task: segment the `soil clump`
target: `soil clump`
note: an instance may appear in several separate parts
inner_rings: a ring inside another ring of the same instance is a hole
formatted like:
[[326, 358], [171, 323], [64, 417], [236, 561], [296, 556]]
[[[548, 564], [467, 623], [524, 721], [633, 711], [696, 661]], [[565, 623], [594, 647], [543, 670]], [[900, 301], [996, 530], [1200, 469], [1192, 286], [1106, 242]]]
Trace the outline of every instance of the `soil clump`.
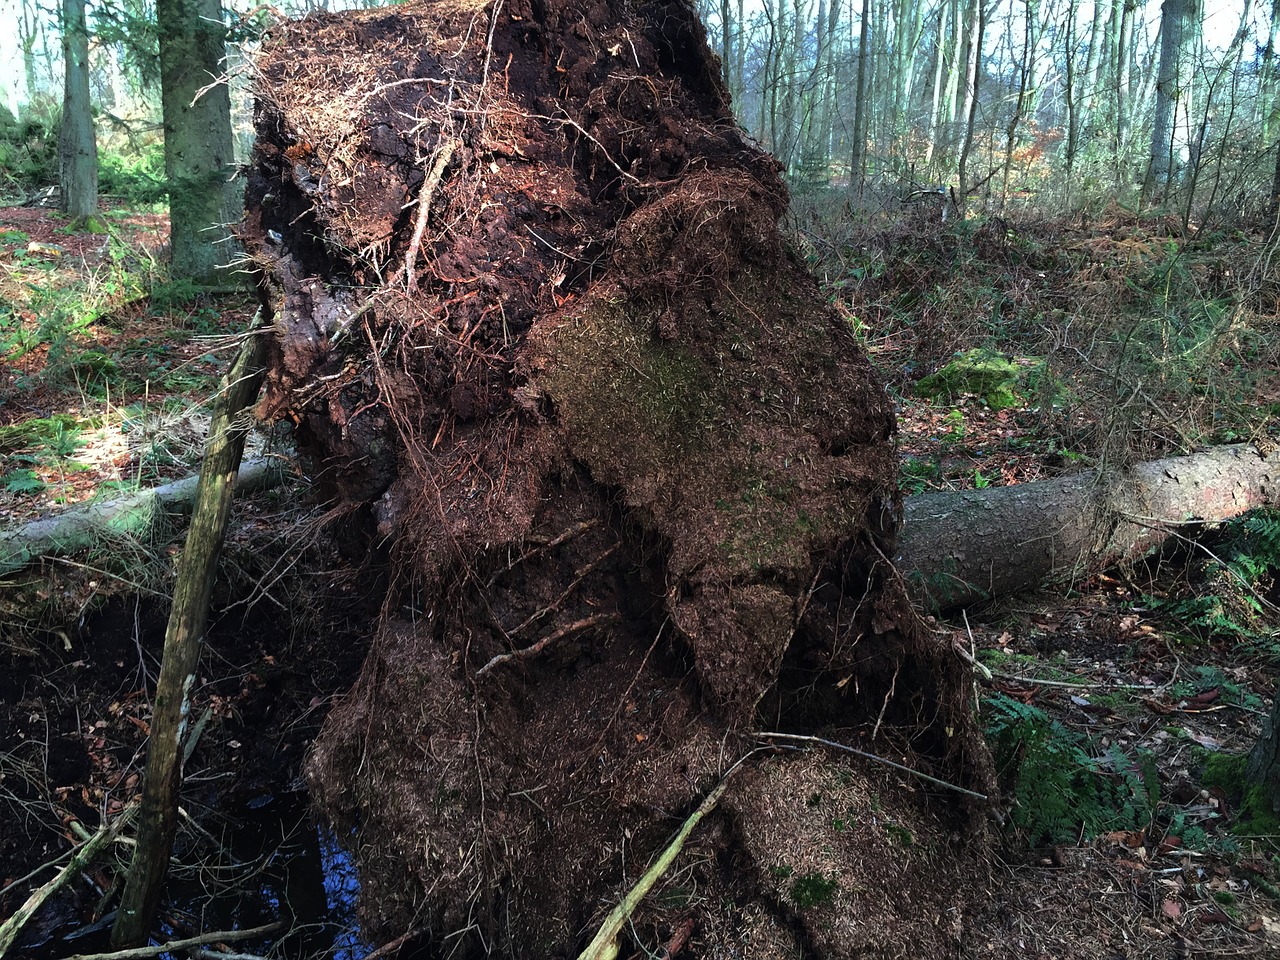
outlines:
[[[687, 2], [424, 3], [278, 24], [264, 46], [244, 241], [256, 260], [274, 342], [263, 416], [289, 417], [327, 495], [345, 513], [350, 554], [386, 560], [390, 573], [380, 626], [355, 688], [331, 713], [308, 765], [313, 797], [359, 856], [364, 917], [372, 940], [420, 928], [440, 947], [523, 957], [571, 956], [723, 773], [774, 729], [856, 743], [979, 793], [991, 792], [990, 763], [970, 712], [971, 685], [955, 652], [914, 617], [889, 558], [900, 517], [892, 406], [850, 332], [784, 246], [776, 224], [788, 201], [776, 163], [738, 130], [700, 23]], [[984, 808], [951, 792], [926, 793], [922, 781], [841, 757], [772, 747], [751, 759], [663, 885], [633, 918], [634, 937], [657, 949], [691, 918], [697, 955], [944, 956], [957, 950], [961, 880], [981, 859]]]

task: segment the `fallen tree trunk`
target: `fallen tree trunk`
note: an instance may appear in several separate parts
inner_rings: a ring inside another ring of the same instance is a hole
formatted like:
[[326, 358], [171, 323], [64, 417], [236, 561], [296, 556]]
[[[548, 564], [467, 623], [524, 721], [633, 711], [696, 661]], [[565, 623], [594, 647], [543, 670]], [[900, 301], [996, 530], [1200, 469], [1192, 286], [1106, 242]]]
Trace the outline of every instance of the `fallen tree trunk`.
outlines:
[[1152, 552], [1180, 526], [1224, 521], [1261, 506], [1280, 504], [1280, 456], [1265, 457], [1251, 446], [1226, 446], [1191, 455], [1138, 464], [1125, 474], [1107, 477], [1089, 473], [1001, 488], [925, 494], [907, 499], [896, 564], [908, 579], [914, 599], [935, 610], [959, 607], [1049, 583], [1059, 582]]
[[[150, 540], [163, 523], [175, 523], [189, 517], [198, 482], [198, 475], [183, 479], [108, 501], [91, 503], [56, 516], [31, 522], [0, 534], [0, 576], [18, 571], [41, 557], [70, 555], [87, 552], [121, 538], [145, 542]], [[235, 489], [241, 495], [272, 488], [280, 483], [285, 474], [278, 460], [260, 459], [244, 464], [237, 475]]]
[[[1104, 487], [1096, 474], [1087, 473], [1007, 487], [967, 491], [922, 493], [906, 499], [896, 561], [917, 601], [938, 612], [1065, 580], [1150, 553], [1181, 526], [1225, 521], [1262, 506], [1280, 506], [1280, 468], [1249, 446], [1229, 446], [1142, 464]], [[188, 516], [198, 477], [194, 476], [112, 501], [95, 504], [0, 533], [0, 575], [16, 571], [41, 556], [68, 555], [89, 550], [118, 537], [148, 538], [161, 518], [173, 524]], [[277, 462], [263, 459], [244, 464], [237, 479], [238, 496], [278, 486], [285, 474]]]

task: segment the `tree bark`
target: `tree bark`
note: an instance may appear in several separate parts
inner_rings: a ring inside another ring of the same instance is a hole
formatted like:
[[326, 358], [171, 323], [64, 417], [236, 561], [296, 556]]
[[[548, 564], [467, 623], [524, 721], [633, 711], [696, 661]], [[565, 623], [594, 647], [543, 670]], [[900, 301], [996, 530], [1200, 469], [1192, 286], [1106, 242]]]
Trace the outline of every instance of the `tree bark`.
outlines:
[[190, 690], [194, 682], [217, 568], [247, 428], [237, 416], [256, 399], [264, 374], [265, 337], [255, 334], [246, 339], [236, 360], [224, 381], [211, 423], [192, 522], [180, 562], [155, 698], [135, 853], [112, 934], [112, 944], [117, 947], [137, 946], [147, 938], [159, 902], [175, 835], [178, 797], [182, 778], [181, 761]]
[[85, 11], [85, 0], [62, 0], [62, 49], [65, 68], [63, 114], [59, 144], [59, 166], [62, 210], [74, 220], [82, 220], [96, 214], [98, 209], [97, 148], [90, 101], [87, 29]]
[[935, 610], [963, 606], [1043, 584], [1069, 579], [1108, 565], [1139, 557], [1156, 548], [1182, 524], [1224, 521], [1261, 506], [1280, 504], [1280, 457], [1265, 458], [1249, 446], [1228, 446], [1192, 455], [1139, 464], [1127, 475], [1108, 480], [1089, 473], [1015, 486], [974, 491], [927, 494], [907, 499], [897, 564], [911, 584], [916, 600]]
[[243, 190], [232, 178], [235, 170], [229, 94], [226, 82], [217, 82], [224, 70], [225, 32], [219, 0], [158, 0], [156, 10], [159, 31], [163, 122], [165, 133], [165, 162], [170, 194], [172, 277], [207, 284], [225, 282], [218, 272], [233, 260], [235, 252], [229, 225], [239, 222], [243, 208]]

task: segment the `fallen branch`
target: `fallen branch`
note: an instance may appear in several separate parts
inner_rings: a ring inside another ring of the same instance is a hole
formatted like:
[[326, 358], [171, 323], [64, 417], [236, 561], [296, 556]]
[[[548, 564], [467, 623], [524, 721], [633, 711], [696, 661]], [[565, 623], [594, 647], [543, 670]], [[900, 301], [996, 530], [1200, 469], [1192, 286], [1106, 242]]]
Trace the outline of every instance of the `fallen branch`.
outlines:
[[[117, 538], [145, 540], [150, 537], [161, 519], [175, 520], [190, 513], [199, 477], [193, 476], [106, 502], [95, 502], [56, 516], [31, 522], [0, 534], [0, 575], [16, 572], [40, 557], [65, 555], [86, 551]], [[242, 495], [272, 488], [281, 482], [286, 473], [277, 459], [252, 460], [241, 468], [236, 479], [236, 491]]]
[[94, 835], [77, 849], [68, 864], [62, 868], [56, 876], [31, 893], [27, 899], [0, 927], [0, 958], [4, 957], [25, 925], [39, 910], [46, 900], [54, 894], [72, 878], [78, 875], [97, 855], [100, 850], [114, 839], [133, 815], [134, 808], [130, 808], [115, 820], [102, 826]]
[[102, 953], [73, 955], [67, 960], [141, 960], [173, 951], [179, 951], [212, 943], [233, 942], [269, 936], [286, 928], [287, 924], [283, 921], [276, 922], [253, 928], [211, 932], [179, 940], [168, 941], [162, 944], [137, 947]]

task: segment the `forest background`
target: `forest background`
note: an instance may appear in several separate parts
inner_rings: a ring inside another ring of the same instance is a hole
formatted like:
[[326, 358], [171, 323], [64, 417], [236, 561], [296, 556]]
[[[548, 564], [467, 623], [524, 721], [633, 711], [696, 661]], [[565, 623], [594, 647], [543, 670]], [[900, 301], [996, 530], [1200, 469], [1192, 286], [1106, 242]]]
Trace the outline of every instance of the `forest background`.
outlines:
[[[1238, 442], [1269, 443], [1280, 407], [1277, 353], [1276, 198], [1280, 190], [1280, 3], [1110, 0], [850, 0], [698, 3], [741, 124], [782, 163], [794, 196], [789, 221], [794, 247], [862, 340], [899, 404], [904, 490], [982, 490]], [[1094, 840], [1089, 869], [1145, 849], [1151, 871], [1188, 848], [1247, 868], [1158, 891], [1144, 918], [1172, 931], [1193, 915], [1224, 927], [1223, 944], [1245, 943], [1280, 874], [1271, 846], [1250, 838], [1275, 832], [1254, 797], [1252, 829], [1235, 833], [1245, 754], [1256, 740], [1274, 691], [1280, 524], [1267, 513], [1249, 515], [1140, 569], [1084, 581], [1085, 596], [1045, 602], [1021, 618], [998, 610], [963, 634], [997, 681], [984, 700], [987, 728], [1014, 801], [1013, 826], [1030, 843]], [[253, 307], [231, 272], [172, 266], [158, 25], [165, 3], [81, 4], [100, 225], [41, 214], [40, 223], [5, 220], [0, 340], [7, 364], [0, 392], [0, 509], [8, 526], [84, 501], [182, 477], [198, 465], [204, 406], [226, 358], [217, 338], [244, 326]], [[0, 19], [5, 111], [0, 111], [0, 186], [11, 204], [66, 205], [72, 190], [51, 191], [67, 173], [65, 24], [76, 22], [76, 6], [5, 0]], [[342, 5], [168, 5], [180, 24], [217, 23], [223, 54], [199, 69], [193, 90], [228, 88], [223, 150], [242, 163], [252, 143], [253, 44], [274, 19]], [[165, 592], [164, 550], [138, 569], [76, 580], [69, 606], [144, 585]], [[181, 216], [171, 230], [235, 263], [234, 246], [207, 243], [223, 218]], [[102, 760], [93, 797], [122, 809], [130, 770]], [[49, 629], [47, 614], [5, 607], [6, 623]], [[1059, 803], [1044, 804], [1031, 785], [1056, 783]], [[1139, 784], [1147, 763], [1159, 766], [1154, 792]], [[128, 719], [129, 704], [107, 720], [107, 731]]]

